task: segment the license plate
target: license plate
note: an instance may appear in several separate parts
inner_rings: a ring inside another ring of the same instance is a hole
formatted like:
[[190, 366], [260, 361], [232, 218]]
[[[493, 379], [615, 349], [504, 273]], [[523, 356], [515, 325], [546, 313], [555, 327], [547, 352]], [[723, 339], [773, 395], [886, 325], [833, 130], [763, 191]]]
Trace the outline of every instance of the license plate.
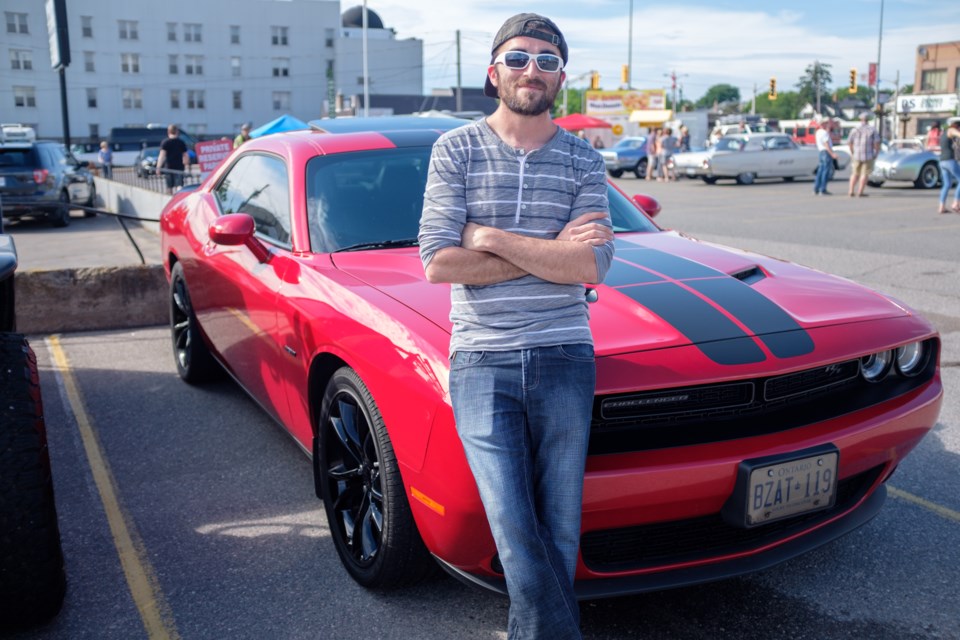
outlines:
[[752, 527], [803, 514], [831, 508], [836, 502], [837, 472], [839, 454], [834, 446], [826, 446], [787, 456], [781, 456], [742, 462], [734, 493], [724, 510], [724, 518], [729, 522], [745, 527]]
[[686, 174], [689, 176], [695, 176], [696, 172], [696, 170], [692, 168], [687, 168], [686, 170]]

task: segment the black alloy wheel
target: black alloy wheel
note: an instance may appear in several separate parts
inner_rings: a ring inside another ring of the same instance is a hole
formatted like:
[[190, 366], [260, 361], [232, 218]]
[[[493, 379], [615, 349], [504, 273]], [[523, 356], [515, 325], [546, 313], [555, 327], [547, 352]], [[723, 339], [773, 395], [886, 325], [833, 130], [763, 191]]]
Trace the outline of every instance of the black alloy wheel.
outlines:
[[191, 384], [201, 384], [217, 378], [222, 370], [210, 352], [200, 333], [198, 322], [192, 308], [181, 263], [177, 262], [171, 270], [170, 303], [170, 311], [171, 333], [176, 365], [178, 373], [183, 380]]
[[936, 188], [940, 181], [940, 173], [937, 164], [933, 162], [929, 162], [924, 164], [917, 179], [914, 183], [916, 188], [931, 189]]
[[337, 552], [344, 566], [356, 582], [367, 588], [392, 589], [415, 583], [427, 575], [434, 568], [412, 517], [397, 463], [383, 420], [367, 387], [353, 370], [345, 367], [337, 371], [330, 380], [324, 397], [315, 450], [315, 468], [328, 522]]
[[66, 190], [62, 190], [59, 195], [58, 199], [58, 203], [52, 215], [51, 224], [55, 227], [67, 227], [70, 223], [70, 216], [71, 204], [69, 194]]

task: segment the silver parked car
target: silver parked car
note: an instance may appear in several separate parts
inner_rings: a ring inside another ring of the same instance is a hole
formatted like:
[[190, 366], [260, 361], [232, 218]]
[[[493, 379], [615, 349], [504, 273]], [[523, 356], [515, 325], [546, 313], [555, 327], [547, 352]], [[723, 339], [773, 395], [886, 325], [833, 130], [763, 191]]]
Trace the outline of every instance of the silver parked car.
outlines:
[[[708, 185], [725, 178], [735, 179], [739, 184], [750, 184], [760, 178], [779, 178], [789, 182], [798, 177], [814, 177], [820, 156], [815, 147], [798, 145], [785, 133], [754, 133], [728, 135], [721, 138], [716, 145], [706, 151], [682, 153], [674, 155], [674, 162], [677, 173], [691, 177], [701, 177]], [[835, 164], [837, 169], [843, 169], [850, 163], [849, 153], [837, 150], [838, 159]]]
[[915, 139], [896, 139], [889, 142], [877, 158], [873, 170], [868, 179], [869, 185], [877, 187], [888, 181], [904, 181], [913, 182], [916, 188], [934, 189], [940, 184], [939, 155], [933, 151], [925, 149], [922, 141]]

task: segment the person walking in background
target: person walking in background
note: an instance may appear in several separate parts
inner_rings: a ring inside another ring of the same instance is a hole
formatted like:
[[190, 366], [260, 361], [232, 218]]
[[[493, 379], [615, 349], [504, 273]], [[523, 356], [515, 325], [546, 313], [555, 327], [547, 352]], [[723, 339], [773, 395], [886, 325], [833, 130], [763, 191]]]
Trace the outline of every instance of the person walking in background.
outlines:
[[852, 169], [849, 183], [848, 196], [853, 197], [855, 193], [855, 186], [857, 198], [865, 196], [864, 191], [869, 176], [873, 170], [875, 161], [880, 149], [880, 136], [874, 127], [868, 123], [870, 116], [868, 112], [862, 112], [859, 117], [861, 123], [849, 134], [848, 141], [851, 153], [851, 163]]
[[947, 120], [947, 126], [943, 130], [939, 139], [940, 155], [939, 163], [942, 183], [939, 199], [939, 206], [938, 213], [943, 214], [947, 213], [946, 200], [952, 183], [956, 182], [956, 188], [950, 210], [960, 213], [960, 117], [955, 117]]
[[672, 134], [672, 129], [668, 127], [663, 130], [663, 135], [658, 138], [658, 160], [660, 172], [659, 181], [671, 181], [677, 179], [672, 164], [672, 159], [677, 147], [677, 140]]
[[941, 126], [939, 121], [935, 121], [928, 130], [925, 142], [925, 147], [927, 150], [936, 151], [941, 145]]
[[420, 255], [430, 283], [450, 283], [451, 315], [449, 393], [458, 432], [496, 544], [510, 600], [508, 639], [578, 640], [581, 636], [574, 578], [580, 539], [583, 484], [596, 375], [585, 283], [601, 283], [613, 260], [614, 247], [603, 158], [589, 143], [561, 129], [551, 120], [550, 110], [563, 82], [568, 48], [561, 31], [551, 20], [529, 12], [508, 18], [494, 38], [484, 94], [501, 99], [494, 115], [444, 133], [435, 143], [430, 161], [419, 234]]
[[678, 149], [681, 153], [690, 151], [690, 136], [689, 131], [686, 125], [681, 125], [679, 129], [678, 145]]
[[247, 141], [251, 139], [250, 133], [251, 129], [250, 123], [244, 123], [240, 129], [240, 133], [234, 138], [233, 145], [234, 149], [238, 148]]
[[113, 159], [112, 152], [107, 141], [100, 141], [100, 149], [98, 153], [98, 163], [103, 177], [110, 179], [112, 176], [112, 163]]
[[827, 189], [827, 185], [833, 172], [833, 163], [837, 156], [833, 149], [830, 133], [830, 124], [829, 120], [824, 120], [819, 123], [819, 127], [815, 135], [816, 144], [819, 154], [819, 158], [814, 185], [814, 195], [831, 195]]
[[655, 129], [651, 128], [646, 141], [646, 147], [647, 165], [646, 170], [645, 179], [649, 181], [653, 179], [656, 174], [657, 169], [658, 151], [658, 141], [660, 133], [660, 129]]
[[187, 145], [179, 136], [179, 129], [177, 125], [171, 123], [168, 127], [168, 137], [161, 143], [157, 163], [156, 175], [164, 174], [168, 192], [172, 194], [176, 188], [183, 186], [184, 172], [191, 166]]

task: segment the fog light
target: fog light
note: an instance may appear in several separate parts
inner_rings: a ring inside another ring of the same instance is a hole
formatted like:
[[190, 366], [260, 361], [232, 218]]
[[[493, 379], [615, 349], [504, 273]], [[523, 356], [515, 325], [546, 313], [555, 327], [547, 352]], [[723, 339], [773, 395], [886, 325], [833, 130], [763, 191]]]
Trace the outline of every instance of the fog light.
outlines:
[[897, 348], [896, 353], [896, 365], [899, 372], [903, 375], [908, 377], [917, 375], [923, 369], [925, 350], [921, 342], [914, 342]]
[[894, 351], [884, 351], [861, 358], [861, 371], [864, 378], [870, 382], [877, 382], [884, 378], [889, 371], [894, 359]]

